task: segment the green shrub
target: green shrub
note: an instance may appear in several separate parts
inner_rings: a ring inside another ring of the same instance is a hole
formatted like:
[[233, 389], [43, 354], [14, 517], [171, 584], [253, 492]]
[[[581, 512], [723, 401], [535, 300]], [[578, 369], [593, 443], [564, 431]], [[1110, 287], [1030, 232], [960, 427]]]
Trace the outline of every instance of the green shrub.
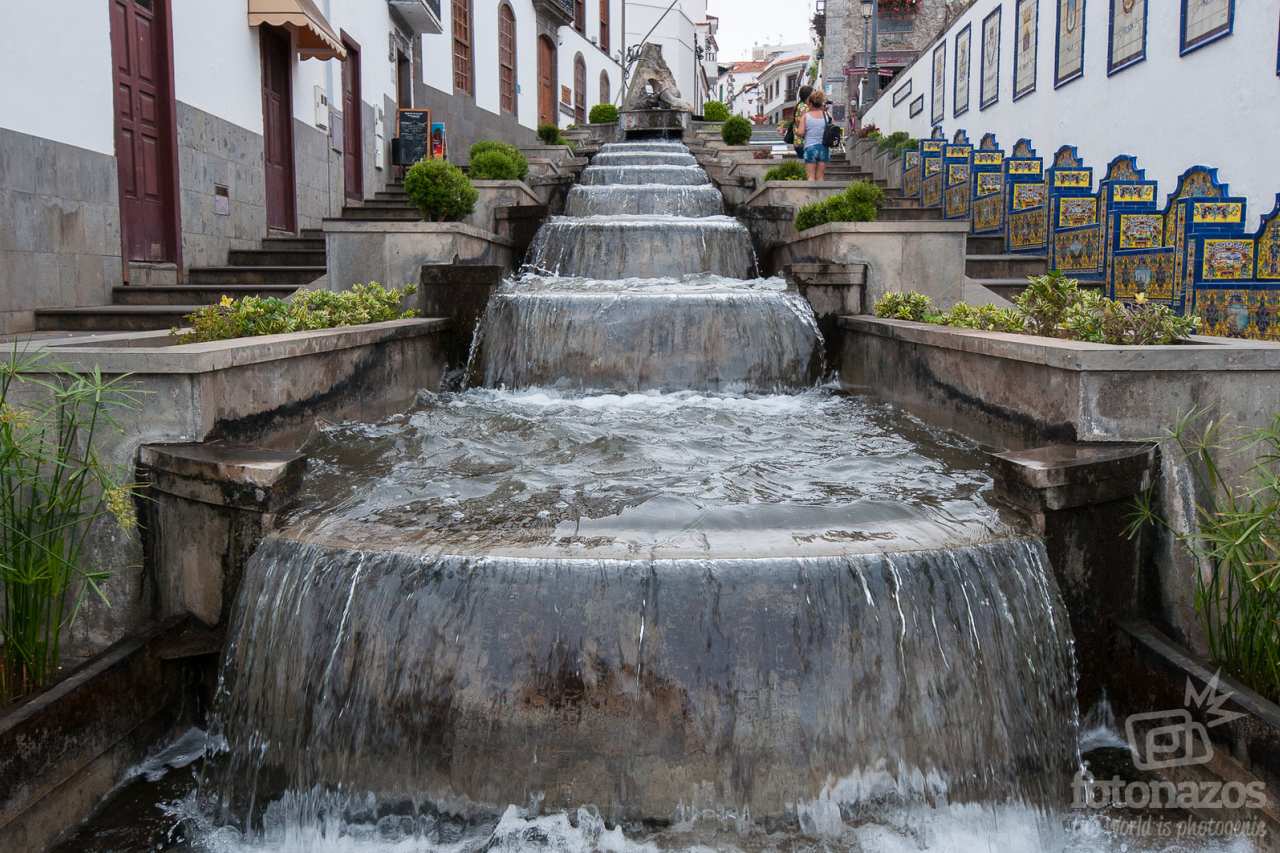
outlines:
[[478, 199], [478, 193], [461, 169], [443, 160], [422, 160], [410, 167], [405, 176], [404, 189], [410, 201], [417, 206], [427, 220], [440, 222], [449, 221], [459, 221], [471, 214]]
[[842, 193], [800, 208], [796, 215], [795, 226], [799, 232], [833, 222], [867, 222], [876, 220], [884, 196], [882, 190], [874, 184], [863, 181], [855, 181]]
[[202, 342], [367, 324], [416, 316], [416, 312], [402, 310], [402, 300], [416, 292], [416, 287], [410, 285], [403, 288], [388, 289], [375, 282], [353, 285], [351, 289], [339, 292], [301, 289], [287, 299], [251, 296], [234, 299], [226, 295], [216, 304], [202, 307], [185, 318], [190, 332], [172, 331], [183, 343]]
[[589, 115], [589, 124], [603, 124], [616, 123], [619, 119], [619, 112], [617, 107], [610, 103], [603, 103], [593, 106]]
[[[469, 154], [471, 173], [472, 178], [497, 180], [501, 179], [512, 180], [523, 180], [528, 176], [529, 166], [526, 156], [516, 146], [503, 142], [491, 140], [482, 140], [472, 145]], [[515, 165], [515, 174], [513, 178], [483, 178], [475, 174], [475, 164], [476, 158], [489, 152], [498, 152], [509, 158]]]
[[934, 307], [931, 299], [926, 295], [912, 291], [905, 292], [888, 292], [875, 302], [874, 309], [875, 316], [882, 318], [905, 320], [920, 322], [925, 320], [926, 316], [934, 314]]
[[1016, 333], [1025, 332], [1025, 320], [1017, 310], [1012, 308], [1002, 308], [991, 305], [970, 306], [964, 303], [960, 303], [937, 318], [936, 323], [957, 328]]
[[917, 150], [919, 142], [916, 138], [909, 137], [896, 147], [896, 153], [900, 156], [908, 152]]
[[797, 161], [787, 161], [769, 169], [764, 176], [764, 181], [803, 181], [807, 177], [804, 165]]
[[703, 119], [709, 122], [722, 122], [730, 119], [730, 113], [728, 107], [722, 102], [713, 100], [705, 103], [703, 109]]
[[745, 145], [750, 141], [752, 134], [752, 125], [747, 119], [741, 116], [730, 116], [723, 124], [721, 133], [723, 141], [728, 145], [733, 146]]
[[557, 126], [549, 124], [539, 125], [537, 132], [538, 138], [546, 145], [562, 145], [567, 143], [561, 134], [560, 130]]
[[1068, 278], [1060, 272], [1052, 271], [1044, 275], [1027, 277], [1029, 284], [1016, 299], [1017, 306], [1027, 319], [1029, 331], [1037, 335], [1055, 337], [1068, 309], [1081, 301], [1081, 294], [1078, 280]]
[[472, 157], [469, 168], [469, 177], [474, 180], [520, 180], [520, 165], [504, 152], [496, 150], [488, 150]]
[[101, 434], [115, 428], [113, 415], [140, 408], [139, 395], [129, 390], [127, 374], [106, 379], [98, 370], [83, 374], [46, 361], [43, 354], [28, 356], [13, 349], [7, 362], [0, 362], [0, 538], [0, 704], [48, 685], [58, 672], [61, 656], [60, 637], [90, 594], [106, 603], [102, 587], [112, 573], [97, 562], [105, 556], [84, 548], [89, 527], [106, 523], [130, 532], [136, 527], [135, 500], [138, 487], [123, 479], [129, 469], [115, 470], [99, 458]]
[[[1207, 412], [1191, 411], [1168, 434], [1187, 461], [1197, 483], [1192, 491], [1197, 501], [1195, 530], [1172, 524], [1156, 512], [1149, 493], [1138, 499], [1128, 532], [1133, 536], [1152, 523], [1168, 531], [1206, 570], [1196, 570], [1195, 606], [1205, 629], [1205, 637], [1212, 662], [1273, 702], [1280, 701], [1280, 414], [1273, 415], [1269, 426], [1246, 435], [1221, 435], [1221, 422], [1202, 422]], [[1247, 470], [1238, 478], [1229, 478], [1222, 467], [1224, 455], [1245, 455]]]
[[904, 131], [897, 131], [887, 136], [880, 136], [877, 142], [877, 146], [881, 151], [898, 150], [902, 145], [910, 140], [910, 134]]

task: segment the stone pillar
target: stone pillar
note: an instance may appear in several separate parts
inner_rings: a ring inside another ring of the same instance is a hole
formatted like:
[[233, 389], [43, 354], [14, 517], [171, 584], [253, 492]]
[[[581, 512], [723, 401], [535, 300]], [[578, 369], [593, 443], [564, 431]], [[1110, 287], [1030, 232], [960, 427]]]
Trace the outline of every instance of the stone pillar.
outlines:
[[1132, 617], [1137, 609], [1141, 543], [1124, 535], [1136, 496], [1151, 487], [1157, 463], [1155, 444], [1060, 444], [992, 454], [996, 498], [1028, 517], [1034, 530], [1042, 537], [1071, 620], [1080, 674], [1078, 695], [1081, 708], [1092, 707], [1106, 683], [1115, 649], [1117, 624]]
[[160, 617], [189, 614], [208, 626], [224, 625], [237, 592], [245, 565], [265, 534], [274, 527], [277, 513], [293, 501], [301, 484], [306, 459], [305, 455], [218, 444], [143, 445], [140, 452], [139, 474], [149, 486], [145, 512], [145, 558], [158, 591]]

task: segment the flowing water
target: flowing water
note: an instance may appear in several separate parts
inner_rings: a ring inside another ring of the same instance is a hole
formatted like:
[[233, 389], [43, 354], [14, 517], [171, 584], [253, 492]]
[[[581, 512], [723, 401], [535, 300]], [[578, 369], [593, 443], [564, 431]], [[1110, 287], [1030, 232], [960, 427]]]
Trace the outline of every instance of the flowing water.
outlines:
[[[820, 385], [822, 343], [809, 306], [777, 280], [756, 279], [749, 238], [724, 210], [684, 148], [667, 142], [607, 146], [569, 197], [569, 211], [538, 234], [526, 271], [495, 294], [477, 340], [484, 388], [422, 395], [412, 410], [377, 423], [326, 425], [312, 437], [302, 500], [249, 562], [230, 629], [210, 735], [190, 733], [153, 765], [179, 768], [192, 759], [192, 742], [208, 744], [207, 759], [156, 781], [143, 771], [74, 849], [110, 849], [126, 836], [147, 849], [242, 851], [618, 851], [663, 850], [1002, 851], [1148, 849], [1067, 808], [1071, 778], [1081, 766], [1071, 631], [1042, 545], [987, 502], [991, 478], [977, 446], [874, 400]], [[1095, 741], [1109, 724], [1102, 716], [1089, 722]]]

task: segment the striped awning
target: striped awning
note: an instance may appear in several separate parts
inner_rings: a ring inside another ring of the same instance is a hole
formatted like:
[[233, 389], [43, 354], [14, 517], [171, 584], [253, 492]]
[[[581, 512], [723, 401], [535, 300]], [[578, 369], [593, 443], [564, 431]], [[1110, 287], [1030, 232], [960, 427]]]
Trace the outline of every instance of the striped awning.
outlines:
[[250, 26], [267, 25], [290, 28], [294, 34], [295, 45], [301, 58], [334, 59], [344, 60], [347, 54], [339, 38], [313, 0], [248, 0], [248, 22]]

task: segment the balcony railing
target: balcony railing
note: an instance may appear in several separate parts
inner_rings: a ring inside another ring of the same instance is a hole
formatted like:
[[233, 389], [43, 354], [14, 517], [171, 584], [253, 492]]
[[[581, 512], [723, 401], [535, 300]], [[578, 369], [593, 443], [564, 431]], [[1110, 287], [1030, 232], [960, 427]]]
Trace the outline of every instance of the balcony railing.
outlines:
[[574, 0], [534, 0], [535, 11], [546, 16], [556, 23], [561, 24], [571, 24], [575, 17]]
[[396, 13], [399, 18], [415, 32], [426, 34], [437, 34], [442, 33], [440, 0], [388, 0], [389, 7]]

